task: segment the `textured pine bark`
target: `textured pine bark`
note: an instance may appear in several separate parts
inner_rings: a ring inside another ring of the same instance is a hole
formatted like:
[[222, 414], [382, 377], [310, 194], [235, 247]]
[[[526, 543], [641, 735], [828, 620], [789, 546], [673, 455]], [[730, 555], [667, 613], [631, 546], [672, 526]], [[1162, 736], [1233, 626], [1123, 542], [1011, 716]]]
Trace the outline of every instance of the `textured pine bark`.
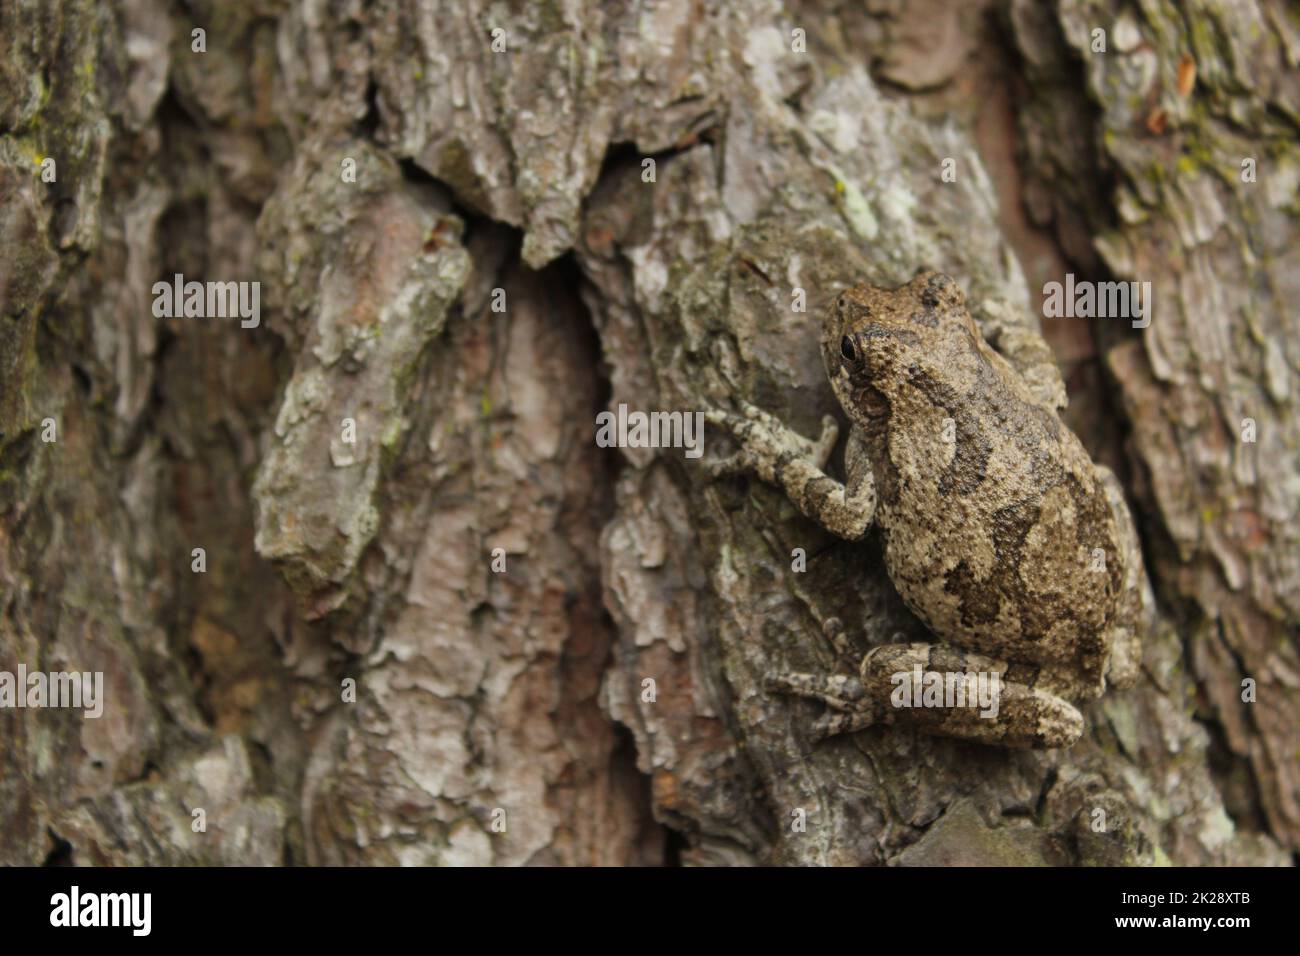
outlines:
[[[484, 4], [417, 0], [268, 0], [247, 4], [20, 0], [0, 10], [0, 669], [104, 671], [105, 714], [0, 709], [0, 863], [421, 864], [865, 863], [1275, 864], [1300, 847], [1300, 723], [1297, 356], [1300, 22], [1283, 0], [1182, 4], [1014, 0], [829, 3]], [[853, 545], [826, 536], [759, 481], [715, 480], [678, 449], [597, 448], [594, 418], [604, 408], [695, 410], [752, 401], [809, 435], [835, 406], [816, 349], [817, 315], [844, 284], [900, 284], [924, 264], [957, 276], [987, 339], [1065, 413], [1094, 455], [1124, 479], [1160, 607], [1138, 687], [1092, 705], [1085, 738], [1069, 751], [1007, 752], [885, 728], [814, 744], [811, 705], [765, 692], [764, 672], [834, 667], [820, 621], [838, 615], [859, 647], [925, 636], [884, 575], [877, 536]], [[1036, 288], [1070, 270], [1085, 278], [1151, 280], [1157, 311], [1145, 331], [1109, 320], [1038, 320]], [[154, 316], [151, 285], [174, 276], [261, 283], [261, 323]]]

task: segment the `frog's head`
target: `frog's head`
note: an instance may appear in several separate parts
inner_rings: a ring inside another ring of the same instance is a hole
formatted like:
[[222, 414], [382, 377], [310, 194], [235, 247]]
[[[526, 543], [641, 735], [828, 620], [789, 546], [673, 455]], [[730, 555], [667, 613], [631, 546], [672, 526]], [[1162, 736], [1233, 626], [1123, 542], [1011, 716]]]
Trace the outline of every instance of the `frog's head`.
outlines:
[[940, 366], [973, 349], [978, 351], [978, 333], [965, 307], [965, 299], [956, 281], [941, 273], [926, 270], [898, 289], [884, 289], [863, 283], [843, 291], [826, 311], [821, 345], [827, 373], [842, 407], [854, 418], [873, 415], [881, 395], [891, 401], [900, 398], [919, 372], [934, 373]]

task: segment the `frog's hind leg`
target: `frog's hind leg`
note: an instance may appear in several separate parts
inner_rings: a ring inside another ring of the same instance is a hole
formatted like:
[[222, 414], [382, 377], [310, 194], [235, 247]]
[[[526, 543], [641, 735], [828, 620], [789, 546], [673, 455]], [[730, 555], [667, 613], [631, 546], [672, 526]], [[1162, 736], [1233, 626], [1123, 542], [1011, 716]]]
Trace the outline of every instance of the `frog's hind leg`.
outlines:
[[1012, 668], [1007, 662], [944, 645], [916, 643], [883, 645], [872, 649], [863, 661], [861, 682], [868, 697], [882, 702], [898, 723], [909, 723], [926, 733], [1013, 748], [1066, 748], [1078, 740], [1083, 730], [1083, 716], [1068, 700], [1034, 684], [1038, 674], [1033, 668]]
[[799, 673], [766, 675], [765, 685], [770, 691], [821, 701], [828, 709], [812, 726], [813, 738], [820, 740], [828, 737], [865, 729], [877, 723], [888, 722], [892, 717], [879, 702], [868, 696], [860, 680], [854, 676]]

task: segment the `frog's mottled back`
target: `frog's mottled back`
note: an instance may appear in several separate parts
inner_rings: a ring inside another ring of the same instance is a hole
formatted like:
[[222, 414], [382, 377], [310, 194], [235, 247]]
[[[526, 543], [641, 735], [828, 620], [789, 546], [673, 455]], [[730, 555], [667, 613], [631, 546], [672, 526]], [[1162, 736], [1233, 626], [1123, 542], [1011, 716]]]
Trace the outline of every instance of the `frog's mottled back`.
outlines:
[[1104, 488], [1085, 449], [1051, 409], [1039, 402], [1014, 370], [981, 339], [955, 281], [936, 273], [925, 273], [895, 291], [862, 284], [844, 292], [829, 310], [822, 344], [829, 376], [840, 400], [863, 434], [879, 497], [877, 520], [885, 539], [888, 570], [902, 597], [936, 634], [971, 650], [1042, 663], [1067, 664], [1083, 686], [1074, 689], [1080, 697], [1099, 692], [1107, 659], [1105, 636], [1124, 578], [1124, 558]]

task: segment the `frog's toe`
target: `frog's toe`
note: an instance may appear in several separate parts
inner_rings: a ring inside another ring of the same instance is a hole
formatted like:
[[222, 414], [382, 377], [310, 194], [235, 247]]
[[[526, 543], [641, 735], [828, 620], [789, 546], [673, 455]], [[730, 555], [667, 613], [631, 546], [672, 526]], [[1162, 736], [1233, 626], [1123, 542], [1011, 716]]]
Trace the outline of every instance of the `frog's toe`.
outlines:
[[843, 623], [840, 618], [832, 616], [825, 619], [822, 623], [821, 627], [823, 635], [830, 643], [839, 657], [845, 661], [859, 662], [862, 654], [854, 646]]
[[710, 476], [715, 478], [747, 473], [753, 471], [753, 462], [744, 450], [725, 457], [708, 462], [706, 467]]
[[871, 711], [855, 711], [851, 712], [828, 712], [813, 723], [811, 730], [814, 738], [820, 741], [830, 737], [858, 731], [869, 728], [877, 723], [876, 715]]
[[734, 433], [737, 426], [742, 420], [736, 416], [730, 413], [715, 409], [709, 409], [704, 412], [705, 422], [726, 430], [730, 433]]
[[822, 418], [822, 432], [816, 440], [808, 442], [808, 455], [817, 467], [824, 470], [839, 437], [839, 426], [833, 416], [827, 415]]
[[780, 673], [768, 672], [764, 678], [764, 685], [769, 691], [818, 700], [834, 710], [851, 710], [866, 699], [866, 692], [861, 682], [856, 676], [839, 674]]

